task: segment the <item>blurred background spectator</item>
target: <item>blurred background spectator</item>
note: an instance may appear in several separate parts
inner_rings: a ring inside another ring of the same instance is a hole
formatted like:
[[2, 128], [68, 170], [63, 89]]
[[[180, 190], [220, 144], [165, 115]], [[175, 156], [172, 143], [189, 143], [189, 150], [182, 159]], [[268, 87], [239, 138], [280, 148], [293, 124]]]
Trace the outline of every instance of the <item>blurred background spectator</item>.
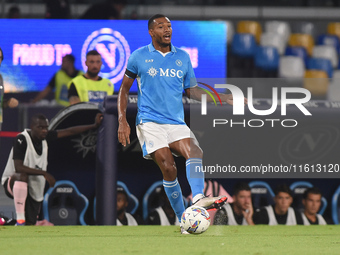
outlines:
[[97, 3], [93, 5], [86, 11], [84, 15], [81, 16], [81, 19], [109, 19], [113, 20], [122, 18], [122, 11], [126, 5], [127, 4], [127, 0], [107, 0], [103, 3]]
[[50, 19], [67, 19], [71, 18], [70, 4], [68, 0], [45, 0], [46, 4], [46, 11], [45, 18]]
[[15, 5], [11, 6], [7, 14], [7, 18], [10, 19], [17, 19], [21, 18], [21, 13], [19, 7]]

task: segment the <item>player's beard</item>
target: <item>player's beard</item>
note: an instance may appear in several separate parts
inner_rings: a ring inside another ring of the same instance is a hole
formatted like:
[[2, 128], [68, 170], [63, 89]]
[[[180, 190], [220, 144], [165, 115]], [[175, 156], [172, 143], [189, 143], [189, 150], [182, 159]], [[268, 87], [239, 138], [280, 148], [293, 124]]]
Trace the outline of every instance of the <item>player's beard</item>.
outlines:
[[91, 78], [94, 78], [98, 76], [99, 72], [100, 71], [96, 72], [92, 72], [88, 70], [87, 73]]
[[166, 47], [170, 47], [171, 43], [166, 43], [160, 42], [160, 44], [159, 42], [160, 46], [165, 48]]
[[125, 209], [123, 208], [117, 211], [117, 216], [120, 215], [125, 212]]

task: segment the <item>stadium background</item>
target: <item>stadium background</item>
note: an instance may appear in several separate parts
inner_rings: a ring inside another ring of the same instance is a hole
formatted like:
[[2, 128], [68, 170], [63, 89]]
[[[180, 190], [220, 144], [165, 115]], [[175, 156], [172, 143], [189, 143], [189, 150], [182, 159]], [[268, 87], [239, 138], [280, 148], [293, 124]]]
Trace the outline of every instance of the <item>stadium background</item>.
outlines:
[[[327, 33], [328, 24], [338, 20], [340, 15], [337, 9], [332, 8], [339, 5], [339, 1], [276, 1], [278, 6], [270, 6], [269, 1], [258, 1], [258, 5], [254, 6], [254, 1], [228, 1], [227, 6], [220, 6], [212, 5], [213, 1], [202, 1], [202, 5], [190, 6], [175, 6], [176, 1], [161, 1], [159, 5], [152, 1], [145, 1], [143, 6], [139, 1], [133, 1], [133, 5], [127, 5], [124, 11], [124, 17], [128, 18], [134, 10], [139, 14], [139, 18], [144, 19], [157, 12], [166, 13], [172, 20], [208, 20], [215, 19], [230, 20], [235, 33], [238, 22], [244, 20], [250, 20], [258, 22], [264, 31], [266, 21], [281, 20], [288, 22], [292, 32], [301, 32], [313, 25], [310, 33], [316, 42], [318, 36]], [[154, 182], [161, 179], [161, 174], [153, 162], [146, 161], [141, 158], [138, 151], [134, 153], [128, 153], [119, 151], [119, 160], [118, 179], [126, 183], [132, 192], [141, 200], [147, 188]], [[48, 102], [44, 105], [28, 105], [29, 100], [33, 98], [36, 93], [29, 90], [18, 94], [12, 94], [24, 103], [17, 109], [9, 109], [5, 111], [4, 118], [3, 131], [21, 131], [23, 127], [27, 127], [29, 117], [36, 112], [42, 112], [50, 118], [54, 117], [61, 108], [52, 105]], [[75, 165], [73, 169], [67, 171], [62, 167], [48, 170], [60, 178], [71, 179], [79, 186], [81, 192], [88, 196], [89, 200], [93, 200], [94, 192], [94, 183], [86, 183], [85, 180], [93, 180], [94, 169], [83, 172], [80, 166]], [[325, 213], [330, 219], [331, 199], [339, 183], [338, 179], [310, 179], [309, 181], [316, 186], [320, 187], [328, 202], [328, 207]], [[22, 10], [24, 18], [40, 18], [44, 11], [44, 5], [38, 2], [32, 3], [17, 1]], [[0, 158], [1, 170], [4, 166], [11, 144], [11, 137], [1, 137], [1, 153]], [[188, 187], [186, 183], [183, 169], [184, 163], [183, 159], [178, 159], [177, 162], [180, 174], [179, 178], [185, 195], [188, 195]], [[84, 2], [71, 5], [75, 18], [88, 7], [88, 3]], [[229, 193], [232, 193], [232, 186], [238, 179], [221, 179], [220, 181]], [[297, 180], [291, 179], [271, 179], [266, 181], [274, 188], [278, 184], [283, 182], [290, 184]], [[264, 72], [265, 77], [278, 77], [278, 67], [275, 71]], [[134, 121], [134, 109], [131, 109], [129, 120], [132, 125]], [[235, 61], [240, 64], [239, 59], [230, 59], [231, 53], [228, 57], [228, 66]], [[243, 69], [242, 64], [249, 64], [249, 59], [241, 59], [241, 69]], [[3, 14], [9, 9], [10, 4], [6, 3], [3, 7]], [[328, 99], [327, 93], [317, 97], [319, 99]], [[231, 39], [228, 45], [228, 53], [232, 51]], [[336, 150], [333, 150], [330, 155], [336, 159]], [[244, 77], [250, 77], [254, 74], [246, 73]], [[91, 212], [87, 219], [91, 224]], [[81, 181], [77, 178], [80, 172], [82, 176]], [[5, 61], [9, 59], [4, 51]], [[336, 74], [337, 67], [331, 71]], [[248, 182], [253, 179], [243, 179]], [[225, 70], [230, 77], [229, 70]], [[148, 36], [145, 30], [145, 39]], [[116, 85], [115, 92], [119, 91]], [[250, 61], [250, 66], [255, 65]], [[130, 176], [135, 176], [131, 181]], [[43, 88], [46, 84], [40, 84]], [[329, 111], [325, 107], [325, 113]], [[54, 164], [52, 159], [50, 166]], [[188, 0], [187, 4], [193, 3]], [[32, 20], [32, 25], [36, 21]], [[243, 6], [234, 6], [238, 4]], [[1, 47], [3, 42], [1, 39]]]

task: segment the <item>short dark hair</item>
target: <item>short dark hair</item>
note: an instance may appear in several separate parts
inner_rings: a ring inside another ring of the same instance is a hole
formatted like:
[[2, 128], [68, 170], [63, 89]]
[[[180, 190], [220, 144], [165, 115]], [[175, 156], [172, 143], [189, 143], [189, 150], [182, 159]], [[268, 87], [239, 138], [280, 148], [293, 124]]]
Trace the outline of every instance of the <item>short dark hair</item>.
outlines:
[[157, 14], [153, 15], [150, 19], [149, 17], [148, 24], [148, 29], [151, 29], [153, 24], [154, 20], [159, 18], [166, 17], [165, 15], [161, 14]]
[[63, 57], [67, 59], [71, 62], [74, 63], [75, 62], [75, 58], [74, 55], [70, 54], [68, 54]]
[[244, 182], [240, 182], [236, 184], [233, 189], [235, 197], [240, 191], [246, 190], [247, 191], [251, 191], [251, 190], [248, 184]]
[[31, 125], [35, 123], [37, 119], [38, 120], [45, 120], [43, 121], [47, 120], [46, 116], [40, 113], [36, 114], [31, 117]]
[[311, 188], [307, 188], [303, 194], [303, 199], [307, 199], [308, 195], [311, 194], [316, 194], [322, 196], [322, 194], [319, 188], [315, 187], [309, 187]]
[[88, 51], [86, 55], [86, 57], [90, 56], [91, 55], [95, 56], [100, 55], [98, 51], [96, 50], [90, 50], [92, 51]]
[[15, 6], [11, 6], [8, 12], [7, 18], [12, 18], [12, 14], [13, 15], [17, 13], [21, 14], [20, 13], [20, 10], [18, 6], [14, 5]]
[[127, 201], [129, 200], [128, 195], [126, 191], [123, 187], [119, 186], [117, 186], [117, 194], [120, 193], [124, 195]]
[[279, 193], [281, 192], [288, 193], [292, 198], [293, 196], [292, 190], [289, 187], [289, 186], [285, 184], [281, 184], [277, 186], [274, 191], [276, 197], [278, 194]]

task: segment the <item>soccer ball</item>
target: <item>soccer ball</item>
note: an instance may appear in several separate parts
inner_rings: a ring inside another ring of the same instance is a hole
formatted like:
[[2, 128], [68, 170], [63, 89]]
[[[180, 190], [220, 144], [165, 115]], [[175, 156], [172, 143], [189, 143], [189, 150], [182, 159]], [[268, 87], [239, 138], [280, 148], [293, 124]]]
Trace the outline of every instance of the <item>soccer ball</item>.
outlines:
[[200, 234], [206, 231], [210, 225], [210, 216], [206, 209], [202, 207], [193, 205], [193, 206], [188, 207], [183, 213], [181, 218], [181, 222], [182, 228], [191, 234]]

